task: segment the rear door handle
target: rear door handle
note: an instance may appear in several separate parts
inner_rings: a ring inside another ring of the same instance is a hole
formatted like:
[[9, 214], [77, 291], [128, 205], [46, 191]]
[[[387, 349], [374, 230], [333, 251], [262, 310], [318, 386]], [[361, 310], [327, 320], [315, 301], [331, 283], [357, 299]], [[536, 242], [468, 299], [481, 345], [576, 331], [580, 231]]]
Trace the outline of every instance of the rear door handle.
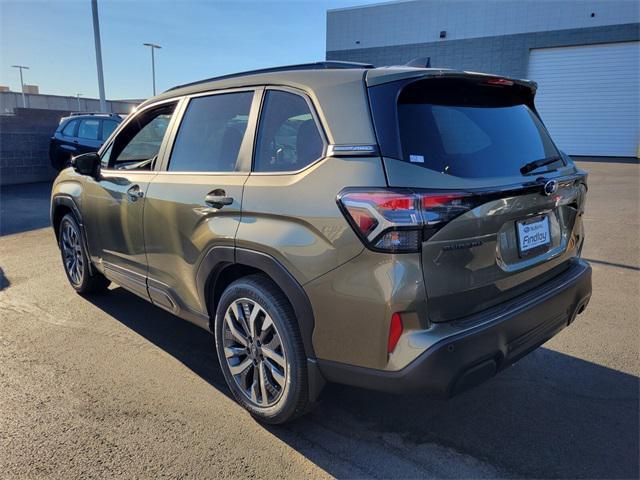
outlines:
[[215, 189], [207, 194], [205, 198], [205, 203], [209, 206], [216, 208], [221, 208], [227, 205], [231, 205], [233, 203], [234, 199], [231, 197], [226, 196], [226, 192], [222, 189]]
[[143, 191], [141, 190], [139, 185], [135, 184], [134, 183], [127, 191], [127, 195], [130, 201], [134, 202], [143, 197], [144, 195]]

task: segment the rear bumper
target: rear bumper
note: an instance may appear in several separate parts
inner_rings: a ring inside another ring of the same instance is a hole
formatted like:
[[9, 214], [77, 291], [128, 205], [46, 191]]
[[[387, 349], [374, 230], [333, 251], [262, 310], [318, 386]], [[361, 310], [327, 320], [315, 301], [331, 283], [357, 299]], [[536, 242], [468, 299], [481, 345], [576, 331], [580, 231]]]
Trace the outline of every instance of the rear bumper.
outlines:
[[324, 377], [329, 381], [371, 389], [397, 393], [410, 392], [423, 392], [433, 396], [447, 398], [487, 380], [548, 340], [569, 324], [584, 310], [591, 296], [591, 267], [585, 262], [576, 258], [565, 272], [535, 291], [469, 318], [444, 325], [434, 325], [427, 334], [436, 334], [438, 329], [455, 332], [443, 337], [430, 346], [406, 367], [398, 371], [387, 371], [351, 366], [335, 362], [318, 360], [318, 364]]

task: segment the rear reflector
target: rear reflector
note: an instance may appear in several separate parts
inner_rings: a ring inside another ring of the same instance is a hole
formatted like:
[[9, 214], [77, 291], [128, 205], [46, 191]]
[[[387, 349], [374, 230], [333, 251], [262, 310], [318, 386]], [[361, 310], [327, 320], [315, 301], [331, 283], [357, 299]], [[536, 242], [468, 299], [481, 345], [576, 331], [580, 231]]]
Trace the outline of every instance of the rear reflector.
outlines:
[[403, 326], [401, 317], [399, 313], [394, 313], [391, 318], [389, 333], [388, 344], [388, 353], [392, 353], [395, 349], [396, 346], [403, 331]]

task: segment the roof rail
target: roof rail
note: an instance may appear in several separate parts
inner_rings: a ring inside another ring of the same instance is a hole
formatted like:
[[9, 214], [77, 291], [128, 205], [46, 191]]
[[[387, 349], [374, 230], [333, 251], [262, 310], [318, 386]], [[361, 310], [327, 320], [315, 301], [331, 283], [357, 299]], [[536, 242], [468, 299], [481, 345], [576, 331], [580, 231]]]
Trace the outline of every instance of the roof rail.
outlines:
[[292, 65], [260, 69], [219, 76], [176, 86], [165, 91], [172, 91], [181, 88], [221, 80], [252, 75], [259, 74], [290, 71], [305, 70], [341, 69], [363, 68], [362, 69], [374, 68], [374, 65], [365, 63], [338, 61], [323, 61], [319, 62]]
[[80, 116], [84, 115], [91, 116], [96, 116], [100, 115], [114, 117], [120, 116], [118, 114], [109, 112], [72, 112], [68, 115], [71, 116]]

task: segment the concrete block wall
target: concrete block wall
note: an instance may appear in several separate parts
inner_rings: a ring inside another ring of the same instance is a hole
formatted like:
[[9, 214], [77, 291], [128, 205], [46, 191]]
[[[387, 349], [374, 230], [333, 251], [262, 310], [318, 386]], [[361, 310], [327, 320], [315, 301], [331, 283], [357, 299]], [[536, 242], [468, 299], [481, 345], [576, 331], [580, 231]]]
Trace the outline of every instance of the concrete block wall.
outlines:
[[[79, 101], [76, 97], [52, 95], [40, 94], [25, 94], [25, 99], [26, 107], [30, 109], [36, 109], [55, 110], [79, 112], [96, 112], [100, 111], [100, 103], [98, 99], [86, 98], [80, 98]], [[0, 114], [6, 114], [13, 113], [16, 108], [22, 108], [23, 104], [22, 95], [17, 92], [12, 92], [0, 92]], [[129, 114], [142, 100], [118, 101], [106, 100], [106, 111], [110, 113]]]
[[0, 185], [27, 183], [46, 181], [52, 180], [57, 173], [50, 165], [48, 153], [50, 137], [58, 126], [60, 117], [69, 115], [70, 111], [16, 108], [14, 115], [6, 115], [0, 116]]
[[446, 31], [445, 41], [511, 35], [535, 32], [544, 32], [620, 25], [640, 22], [640, 7], [636, 0], [404, 0], [369, 5], [332, 9], [327, 12], [326, 50], [331, 51], [416, 44], [440, 41], [440, 31]]
[[401, 65], [417, 57], [431, 57], [431, 66], [461, 70], [476, 71], [526, 79], [528, 72], [529, 53], [531, 49], [553, 47], [602, 43], [633, 41], [640, 41], [640, 26], [637, 22], [629, 24], [539, 32], [432, 42], [413, 44], [330, 51], [326, 53], [327, 60], [353, 61], [371, 63], [378, 66], [391, 65]]

